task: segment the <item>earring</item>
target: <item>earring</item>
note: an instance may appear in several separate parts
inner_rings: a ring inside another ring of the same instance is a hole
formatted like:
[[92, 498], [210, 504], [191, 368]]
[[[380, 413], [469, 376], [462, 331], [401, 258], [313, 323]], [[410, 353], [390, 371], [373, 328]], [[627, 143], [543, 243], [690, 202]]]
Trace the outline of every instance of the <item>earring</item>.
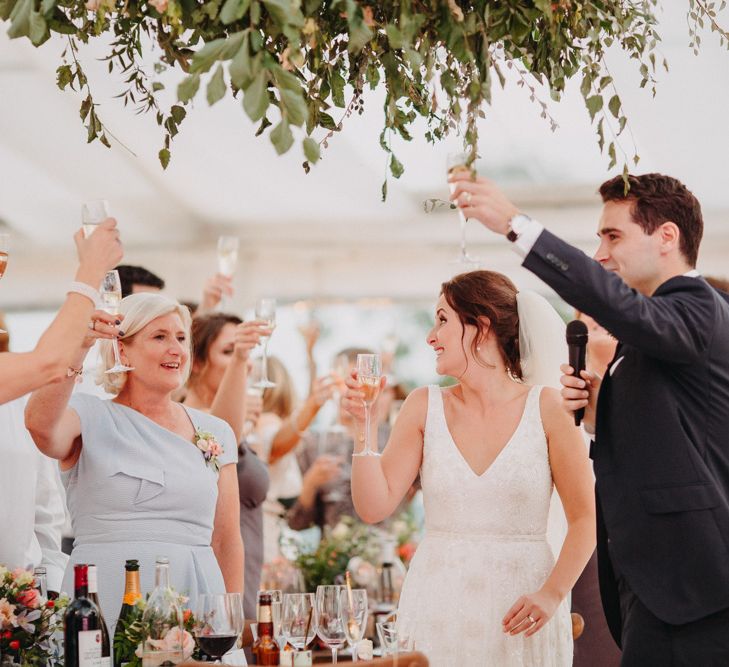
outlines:
[[480, 352], [481, 351], [481, 347], [479, 346], [476, 347], [477, 352]]

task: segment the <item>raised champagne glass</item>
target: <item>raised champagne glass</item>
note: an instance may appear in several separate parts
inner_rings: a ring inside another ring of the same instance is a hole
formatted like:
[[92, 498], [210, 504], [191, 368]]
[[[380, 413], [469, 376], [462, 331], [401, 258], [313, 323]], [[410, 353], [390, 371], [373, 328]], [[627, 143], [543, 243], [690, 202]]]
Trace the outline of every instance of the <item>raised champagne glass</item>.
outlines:
[[381, 360], [379, 354], [357, 354], [357, 378], [360, 385], [360, 390], [364, 395], [363, 399], [365, 414], [364, 447], [363, 451], [353, 454], [357, 456], [380, 456], [376, 448], [371, 447], [371, 409], [379, 394], [381, 377]]
[[[447, 177], [464, 174], [474, 180], [476, 173], [472, 166], [470, 153], [466, 152], [459, 152], [457, 153], [449, 153], [447, 157]], [[459, 206], [458, 212], [461, 234], [460, 251], [459, 256], [455, 259], [455, 263], [468, 264], [475, 264], [478, 260], [470, 256], [467, 251], [466, 228], [467, 219]], [[449, 181], [449, 189], [452, 195], [455, 190], [456, 184]]]
[[103, 199], [93, 199], [87, 201], [82, 204], [82, 225], [84, 238], [88, 238], [98, 226], [106, 219], [110, 217], [109, 206], [107, 200]]
[[[232, 236], [219, 236], [217, 244], [217, 250], [218, 272], [223, 275], [230, 278], [234, 275], [238, 260], [239, 242], [239, 238]], [[222, 295], [219, 306], [221, 311], [225, 310], [226, 306], [226, 296]]]
[[[113, 270], [106, 273], [103, 280], [99, 291], [101, 296], [103, 310], [110, 315], [119, 317], [119, 307], [122, 297], [122, 293], [120, 277], [117, 270]], [[134, 369], [123, 364], [121, 360], [118, 343], [118, 338], [115, 337], [112, 341], [112, 345], [115, 362], [114, 366], [106, 371], [107, 374], [113, 373], [126, 372], [130, 371]]]
[[[3, 277], [7, 267], [8, 261], [9, 245], [10, 235], [7, 233], [0, 233], [0, 278]], [[0, 328], [0, 334], [8, 333], [4, 329]]]
[[[272, 330], [275, 328], [276, 320], [276, 299], [272, 298], [261, 298], [256, 302], [255, 311], [255, 315], [256, 319], [265, 321], [266, 327]], [[261, 336], [262, 346], [261, 377], [255, 386], [265, 389], [274, 387], [277, 385], [268, 379], [268, 366], [267, 362], [268, 356], [267, 349], [270, 336]]]

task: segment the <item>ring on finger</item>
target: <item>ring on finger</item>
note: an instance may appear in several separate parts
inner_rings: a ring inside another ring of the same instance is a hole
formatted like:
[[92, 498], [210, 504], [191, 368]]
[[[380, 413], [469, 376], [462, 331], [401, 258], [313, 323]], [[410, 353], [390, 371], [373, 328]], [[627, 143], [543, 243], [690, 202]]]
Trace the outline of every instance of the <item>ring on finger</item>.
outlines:
[[535, 624], [537, 621], [530, 615], [528, 615], [527, 618], [532, 624]]

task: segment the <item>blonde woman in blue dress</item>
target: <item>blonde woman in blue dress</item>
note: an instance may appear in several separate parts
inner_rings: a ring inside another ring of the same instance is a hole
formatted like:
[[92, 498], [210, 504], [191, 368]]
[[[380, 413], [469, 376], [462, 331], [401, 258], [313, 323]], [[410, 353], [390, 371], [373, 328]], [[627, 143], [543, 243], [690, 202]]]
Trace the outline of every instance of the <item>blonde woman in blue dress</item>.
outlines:
[[[535, 293], [519, 293], [508, 277], [485, 270], [458, 275], [443, 286], [427, 341], [435, 352], [437, 374], [458, 379], [458, 384], [445, 388], [435, 385], [414, 390], [404, 404], [382, 456], [353, 456], [352, 497], [359, 517], [372, 524], [383, 520], [395, 510], [419, 471], [425, 508], [425, 535], [411, 564], [398, 605], [398, 632], [437, 667], [566, 667], [572, 664], [573, 647], [568, 594], [591, 555], [595, 542], [595, 520], [590, 468], [581, 435], [563, 408], [557, 390], [538, 385], [555, 380], [564, 350], [564, 325], [550, 305]], [[567, 520], [567, 535], [556, 559], [546, 537], [553, 486], [559, 493]], [[363, 420], [362, 395], [355, 377], [350, 378], [344, 406], [359, 420]]]
[[[110, 400], [73, 392], [73, 379], [42, 388], [31, 396], [26, 409], [26, 424], [38, 448], [49, 457], [59, 460], [75, 537], [74, 545], [62, 588], [72, 593], [74, 563], [93, 562], [98, 566], [100, 603], [107, 622], [114, 627], [123, 596], [125, 559], [139, 559], [142, 590], [148, 592], [154, 587], [154, 566], [157, 555], [169, 557], [171, 585], [194, 601], [199, 593], [243, 592], [244, 555], [239, 526], [239, 509], [236, 467], [237, 443], [230, 426], [221, 419], [173, 401], [172, 396], [187, 379], [190, 365], [190, 316], [187, 308], [160, 294], [139, 293], [121, 300], [121, 324], [117, 327], [112, 316], [96, 311], [92, 329], [74, 362], [79, 369], [87, 352], [97, 338], [101, 338], [102, 371], [114, 364], [110, 339], [118, 333], [121, 359], [133, 371], [100, 375], [106, 391], [116, 396]], [[211, 433], [215, 442], [200, 442], [199, 432]]]

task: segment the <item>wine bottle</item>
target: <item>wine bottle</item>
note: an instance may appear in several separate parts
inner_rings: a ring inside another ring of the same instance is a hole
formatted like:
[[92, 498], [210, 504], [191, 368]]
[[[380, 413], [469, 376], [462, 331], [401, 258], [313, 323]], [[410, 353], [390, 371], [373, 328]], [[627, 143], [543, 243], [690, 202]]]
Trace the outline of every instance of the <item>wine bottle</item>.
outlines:
[[254, 659], [256, 665], [262, 665], [266, 666], [275, 665], [279, 665], [280, 655], [280, 648], [274, 637], [274, 632], [272, 610], [272, 599], [270, 594], [266, 593], [260, 593], [258, 600], [257, 633], [257, 638], [252, 647], [252, 652]]
[[65, 667], [100, 667], [102, 654], [102, 641], [100, 625], [100, 614], [98, 606], [88, 597], [88, 566], [84, 564], [78, 564], [74, 566], [75, 590], [74, 599], [67, 608], [64, 615], [64, 642], [65, 654], [64, 663]]
[[125, 567], [125, 588], [122, 606], [117, 623], [114, 640], [114, 667], [123, 667], [129, 663], [133, 656], [133, 650], [131, 649], [126, 653], [116, 648], [118, 644], [117, 638], [122, 636], [125, 623], [134, 611], [135, 606], [138, 600], [142, 598], [140, 585], [139, 564], [137, 559], [126, 560]]
[[91, 601], [95, 603], [99, 610], [99, 616], [100, 628], [102, 635], [102, 650], [100, 667], [111, 667], [111, 657], [110, 638], [107, 626], [100, 605], [98, 595], [98, 582], [97, 569], [94, 564], [88, 564], [88, 596]]

